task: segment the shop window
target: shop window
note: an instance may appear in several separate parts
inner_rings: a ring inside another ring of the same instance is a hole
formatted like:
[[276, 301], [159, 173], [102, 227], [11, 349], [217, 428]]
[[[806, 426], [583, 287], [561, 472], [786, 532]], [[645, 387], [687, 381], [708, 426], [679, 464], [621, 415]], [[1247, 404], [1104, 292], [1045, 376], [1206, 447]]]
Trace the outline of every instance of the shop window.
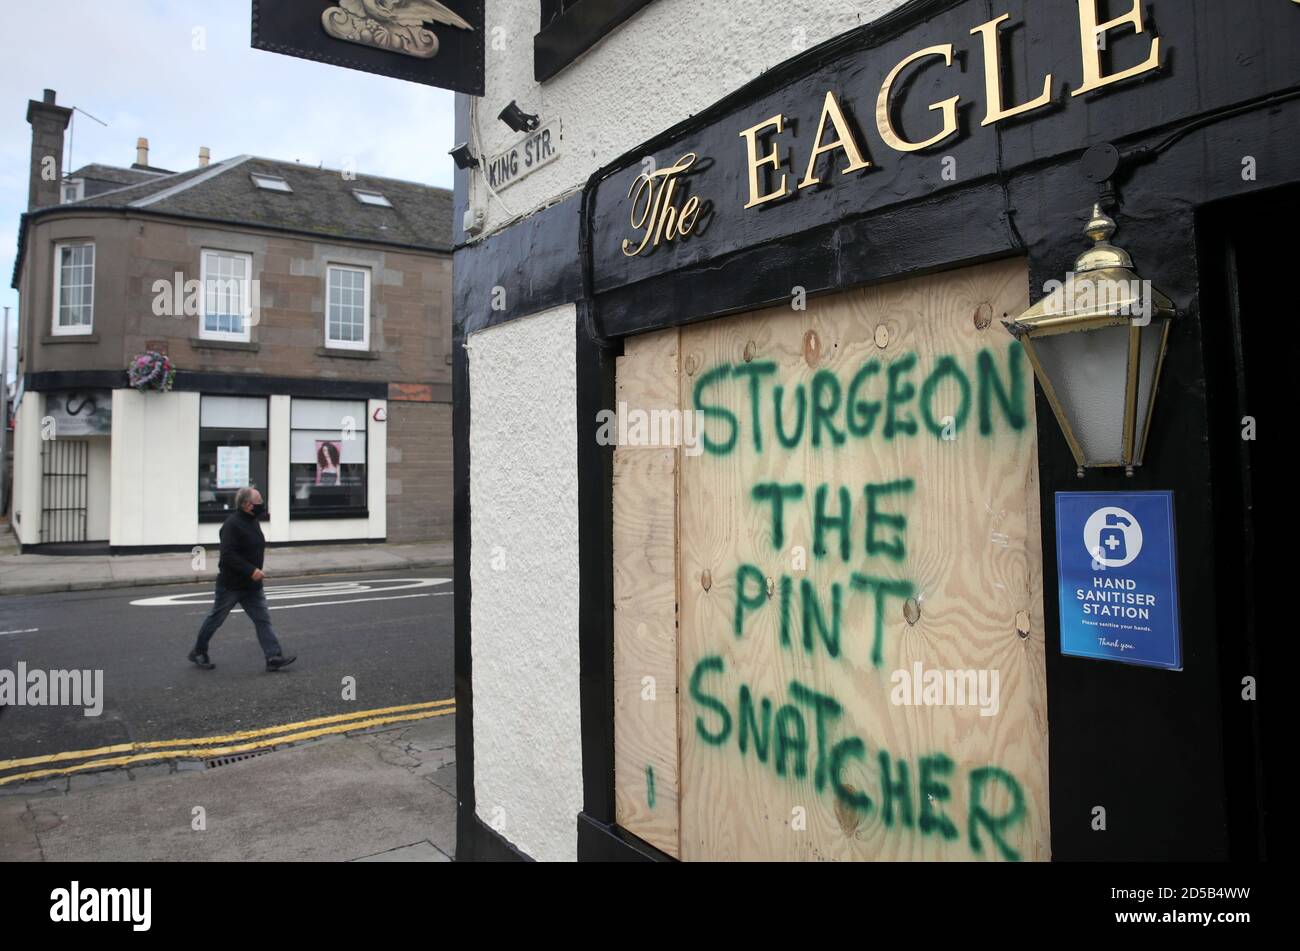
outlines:
[[200, 337], [206, 339], [250, 342], [252, 305], [250, 291], [252, 260], [251, 255], [219, 251], [204, 250], [202, 254], [201, 281], [203, 289]]
[[56, 244], [54, 274], [54, 308], [52, 332], [56, 335], [89, 334], [93, 332], [93, 306], [95, 263], [95, 245], [91, 243]]
[[638, 11], [653, 0], [541, 0], [540, 30], [535, 39], [535, 81], [542, 82], [554, 76]]
[[342, 266], [329, 266], [327, 270], [326, 347], [365, 350], [369, 348], [370, 295], [370, 273], [368, 269]]
[[268, 400], [263, 397], [206, 396], [201, 397], [198, 489], [200, 522], [222, 521], [236, 510], [234, 500], [239, 488], [250, 485], [260, 490], [268, 509], [270, 505], [268, 473], [269, 448], [268, 429]]
[[291, 519], [351, 517], [367, 517], [367, 405], [365, 401], [295, 399], [291, 403], [290, 448]]

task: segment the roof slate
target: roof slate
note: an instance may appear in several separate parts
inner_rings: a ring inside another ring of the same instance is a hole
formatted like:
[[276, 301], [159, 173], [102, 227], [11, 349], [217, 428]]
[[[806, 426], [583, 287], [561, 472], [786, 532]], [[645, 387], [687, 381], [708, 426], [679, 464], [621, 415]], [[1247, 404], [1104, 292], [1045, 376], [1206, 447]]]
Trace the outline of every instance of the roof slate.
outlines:
[[[145, 178], [59, 207], [136, 209], [226, 223], [271, 227], [341, 239], [366, 240], [446, 251], [452, 246], [452, 192], [412, 182], [361, 174], [347, 175], [343, 172], [242, 155], [208, 167], [160, 176], [132, 170], [90, 165], [102, 177], [111, 172], [126, 180], [139, 175]], [[285, 193], [258, 188], [252, 181], [252, 174], [274, 175], [285, 179], [294, 191]], [[362, 204], [352, 192], [356, 189], [381, 192], [391, 201], [393, 208]]]
[[121, 168], [93, 163], [82, 167], [69, 175], [69, 179], [81, 179], [84, 183], [84, 193], [86, 197], [92, 197], [125, 186], [153, 180], [161, 175], [172, 174], [168, 172], [153, 172], [142, 170]]

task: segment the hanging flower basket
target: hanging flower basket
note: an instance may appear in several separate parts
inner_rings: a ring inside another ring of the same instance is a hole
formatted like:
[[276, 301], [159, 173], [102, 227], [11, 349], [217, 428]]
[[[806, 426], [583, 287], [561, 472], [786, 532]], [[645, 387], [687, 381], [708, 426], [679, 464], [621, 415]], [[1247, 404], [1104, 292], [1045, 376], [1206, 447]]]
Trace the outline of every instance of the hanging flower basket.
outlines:
[[168, 392], [172, 387], [175, 374], [175, 369], [166, 355], [157, 351], [149, 350], [135, 357], [128, 366], [128, 377], [130, 385], [141, 392], [151, 391]]

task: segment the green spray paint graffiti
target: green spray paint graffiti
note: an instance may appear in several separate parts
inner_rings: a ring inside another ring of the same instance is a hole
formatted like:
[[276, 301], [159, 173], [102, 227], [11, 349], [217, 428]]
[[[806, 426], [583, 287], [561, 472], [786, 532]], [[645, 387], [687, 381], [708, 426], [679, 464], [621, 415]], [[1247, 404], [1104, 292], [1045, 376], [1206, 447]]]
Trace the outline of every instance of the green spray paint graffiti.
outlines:
[[[980, 436], [992, 437], [999, 419], [1013, 432], [1023, 431], [1027, 423], [1026, 401], [1029, 395], [1023, 348], [1013, 340], [1008, 347], [1002, 369], [990, 349], [977, 352], [973, 367], [965, 367], [952, 355], [939, 356], [917, 386], [918, 356], [910, 352], [884, 366], [876, 359], [866, 361], [846, 384], [834, 371], [820, 369], [808, 384], [765, 386], [778, 369], [774, 362], [721, 363], [698, 376], [691, 401], [704, 420], [702, 443], [708, 454], [728, 456], [742, 444], [743, 429], [749, 430], [747, 443], [756, 454], [762, 454], [774, 445], [768, 435], [776, 435], [776, 445], [789, 452], [805, 444], [814, 449], [832, 449], [879, 434], [886, 440], [915, 437], [923, 432], [940, 439], [961, 434], [975, 413]], [[716, 388], [730, 380], [741, 381], [749, 412], [738, 415], [717, 399]], [[940, 393], [957, 394], [957, 400], [939, 404]]]
[[[864, 550], [867, 557], [884, 556], [897, 563], [906, 559], [906, 549], [903, 538], [907, 525], [906, 515], [882, 509], [882, 499], [890, 495], [907, 495], [915, 490], [913, 479], [902, 479], [889, 483], [865, 485], [862, 493], [866, 499]], [[822, 560], [837, 552], [844, 563], [850, 562], [854, 545], [852, 518], [854, 506], [853, 494], [846, 485], [836, 488], [836, 505], [830, 505], [831, 491], [829, 485], [824, 484], [815, 489], [812, 521], [815, 556]], [[773, 551], [782, 551], [785, 543], [787, 503], [802, 501], [808, 494], [802, 483], [759, 483], [751, 488], [751, 498], [757, 504], [769, 505], [772, 525], [770, 536]], [[834, 549], [827, 540], [834, 538]]]
[[[918, 758], [914, 789], [910, 764], [882, 749], [877, 750], [877, 773], [872, 776], [869, 744], [857, 735], [835, 738], [834, 728], [844, 711], [838, 700], [794, 680], [788, 686], [789, 701], [779, 705], [770, 697], [761, 697], [757, 705], [749, 685], [740, 684], [734, 713], [712, 689], [715, 680], [726, 673], [725, 660], [716, 654], [699, 659], [689, 681], [689, 697], [703, 710], [694, 720], [695, 735], [710, 747], [724, 747], [734, 736], [741, 758], [751, 755], [783, 779], [806, 780], [811, 765], [813, 789], [819, 794], [830, 793], [840, 804], [865, 818], [877, 813], [886, 828], [911, 830], [920, 835], [954, 842], [960, 838], [960, 830], [948, 811], [954, 781], [959, 781], [952, 759], [940, 751]], [[1018, 779], [996, 765], [971, 769], [965, 777], [967, 791], [966, 842], [972, 854], [983, 856], [987, 849], [1007, 861], [1019, 861], [1022, 855], [1008, 840], [1027, 815], [1026, 798]], [[999, 788], [1012, 801], [1008, 809], [995, 813], [989, 806]], [[844, 773], [853, 768], [859, 777], [848, 783]]]
[[[779, 367], [770, 361], [717, 365], [698, 376], [693, 395], [694, 406], [705, 421], [702, 434], [703, 447], [714, 456], [727, 456], [746, 444], [758, 455], [772, 447], [771, 433], [782, 450], [824, 451], [879, 432], [886, 441], [927, 432], [938, 438], [959, 434], [976, 414], [981, 435], [990, 436], [994, 432], [995, 406], [1007, 428], [1016, 433], [1026, 428], [1026, 385], [1023, 350], [1015, 341], [1010, 342], [1002, 371], [990, 350], [980, 350], [967, 370], [954, 356], [940, 356], [917, 386], [918, 355], [909, 352], [885, 366], [877, 359], [868, 360], [856, 370], [847, 385], [831, 370], [818, 370], [807, 385], [789, 386], [773, 383]], [[816, 560], [852, 563], [859, 538], [864, 556], [905, 564], [907, 516], [899, 509], [916, 490], [914, 479], [903, 478], [856, 488], [844, 485], [762, 482], [750, 487], [750, 501], [769, 513], [771, 549], [782, 552], [787, 541], [790, 506], [811, 503], [811, 551]], [[798, 583], [802, 645], [811, 654], [819, 641], [831, 658], [840, 657], [843, 609], [850, 595], [860, 594], [874, 600], [871, 660], [876, 668], [884, 664], [883, 631], [887, 600], [912, 598], [916, 587], [910, 580], [861, 571], [830, 585], [824, 599], [806, 578]], [[737, 567], [733, 634], [742, 637], [747, 616], [768, 606], [768, 579], [756, 565], [744, 564]], [[779, 580], [781, 645], [792, 644], [794, 579], [782, 576]], [[718, 388], [729, 381], [739, 381], [749, 412], [734, 412], [718, 400]], [[865, 496], [865, 527], [855, 536], [853, 513], [861, 496]], [[940, 391], [957, 400], [943, 415], [936, 408]], [[873, 388], [884, 389], [877, 400], [869, 398]]]
[[[887, 598], [909, 599], [914, 593], [914, 584], [906, 579], [892, 580], [854, 571], [845, 582], [830, 584], [828, 610], [809, 579], [799, 581], [801, 633], [804, 650], [811, 654], [819, 640], [830, 657], [839, 658], [846, 591], [874, 599], [871, 663], [878, 668], [883, 662], [883, 634]], [[866, 520], [863, 532], [863, 550], [868, 558], [882, 557], [895, 562], [905, 561], [907, 520], [904, 514], [883, 508], [887, 496], [911, 494], [916, 486], [912, 479], [903, 479], [881, 484], [869, 484], [864, 487]], [[824, 484], [816, 489], [813, 517], [814, 556], [824, 560], [836, 553], [845, 564], [853, 560], [854, 544], [852, 493], [842, 485], [837, 491], [838, 502], [832, 512], [829, 504], [830, 488]], [[797, 502], [809, 495], [802, 484], [759, 483], [750, 490], [753, 502], [769, 506], [771, 521], [770, 539], [774, 551], [784, 550], [787, 503]], [[742, 564], [737, 568], [733, 628], [734, 637], [743, 637], [747, 615], [761, 610], [769, 604], [766, 577], [756, 565]], [[791, 644], [794, 578], [783, 575], [779, 581], [781, 645], [788, 648]]]
[[[838, 658], [841, 652], [845, 594], [845, 585], [837, 581], [830, 585], [830, 608], [819, 598], [815, 587], [808, 578], [799, 579], [801, 642], [805, 651], [811, 655], [819, 642], [831, 658]], [[886, 608], [890, 598], [904, 600], [914, 595], [914, 586], [911, 581], [881, 578], [854, 571], [849, 577], [848, 592], [868, 598], [872, 608], [872, 640], [871, 659], [874, 667], [882, 666]], [[736, 638], [743, 638], [747, 617], [770, 606], [764, 573], [752, 564], [741, 564], [737, 572], [733, 632]], [[783, 647], [791, 647], [794, 579], [784, 574], [779, 581], [780, 640]]]
[[[691, 401], [703, 420], [701, 443], [715, 459], [742, 453], [832, 453], [874, 437], [885, 441], [931, 437], [951, 442], [969, 429], [988, 439], [1000, 428], [1016, 435], [1027, 429], [1029, 388], [1022, 347], [1012, 341], [1001, 360], [989, 349], [964, 358], [942, 354], [927, 367], [910, 351], [887, 363], [869, 358], [844, 379], [825, 367], [800, 384], [781, 380], [776, 362], [721, 363], [697, 375]], [[960, 773], [952, 758], [940, 750], [905, 760], [845, 729], [846, 711], [834, 697], [791, 679], [784, 698], [757, 695], [742, 681], [731, 706], [716, 690], [727, 669], [722, 655], [700, 658], [689, 681], [689, 696], [698, 708], [693, 733], [708, 746], [723, 747], [733, 742], [742, 758], [752, 757], [787, 783], [810, 783], [816, 794], [832, 796], [838, 808], [863, 818], [877, 814], [883, 826], [951, 843], [962, 839], [961, 819], [952, 815], [954, 789], [966, 791], [965, 841], [972, 853], [1019, 861], [1015, 832], [1027, 818], [1026, 796], [1017, 778], [992, 764]], [[917, 483], [912, 477], [900, 477], [863, 485], [766, 481], [751, 485], [746, 501], [767, 519], [766, 539], [784, 559], [794, 523], [807, 526], [811, 555], [823, 568], [844, 565], [846, 573], [837, 580], [766, 574], [757, 563], [743, 562], [736, 567], [732, 635], [741, 640], [765, 612], [775, 611], [780, 648], [851, 664], [856, 625], [864, 626], [871, 666], [883, 667], [886, 610], [918, 594], [914, 582], [896, 574], [909, 560], [907, 534]], [[1011, 805], [995, 811], [992, 802]]]

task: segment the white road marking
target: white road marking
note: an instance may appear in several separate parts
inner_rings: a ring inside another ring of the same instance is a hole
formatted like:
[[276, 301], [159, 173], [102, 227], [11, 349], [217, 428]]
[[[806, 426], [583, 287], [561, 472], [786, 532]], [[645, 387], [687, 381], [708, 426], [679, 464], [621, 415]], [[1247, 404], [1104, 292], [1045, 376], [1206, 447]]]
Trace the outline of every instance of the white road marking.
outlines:
[[[371, 593], [382, 594], [395, 591], [444, 585], [453, 583], [451, 578], [428, 578], [402, 579], [398, 578], [370, 581], [334, 581], [292, 585], [267, 586], [264, 591], [268, 601], [345, 596]], [[139, 599], [129, 602], [133, 606], [190, 606], [210, 604], [213, 598], [212, 589], [201, 591]], [[320, 603], [355, 603], [346, 601], [317, 602]]]
[[[444, 592], [413, 594], [384, 597], [377, 597], [353, 599], [338, 601], [315, 602], [302, 604], [280, 605], [267, 606], [269, 610], [279, 610], [320, 606], [330, 606], [378, 601], [397, 600], [426, 597], [449, 596], [454, 592]], [[240, 608], [236, 608], [230, 613], [246, 613]]]
[[17, 634], [21, 634], [38, 632], [40, 628], [31, 628], [33, 629], [28, 629], [4, 631], [0, 631], [0, 636]]

